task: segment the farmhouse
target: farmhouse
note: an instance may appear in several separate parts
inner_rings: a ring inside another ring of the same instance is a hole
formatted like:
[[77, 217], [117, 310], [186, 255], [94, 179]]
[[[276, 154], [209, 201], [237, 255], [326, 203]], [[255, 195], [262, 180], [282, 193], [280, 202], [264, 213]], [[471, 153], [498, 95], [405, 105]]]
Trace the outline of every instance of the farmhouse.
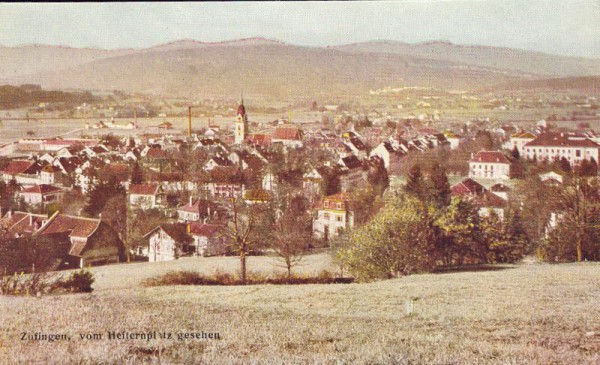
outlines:
[[171, 224], [161, 224], [146, 234], [144, 238], [148, 240], [148, 256], [149, 262], [168, 261], [177, 259], [185, 252], [193, 251], [193, 238], [189, 235], [190, 225], [182, 223], [173, 223]]
[[190, 234], [193, 239], [194, 254], [201, 256], [212, 256], [225, 254], [227, 251], [226, 239], [222, 234], [223, 227], [219, 225], [194, 222], [190, 224]]

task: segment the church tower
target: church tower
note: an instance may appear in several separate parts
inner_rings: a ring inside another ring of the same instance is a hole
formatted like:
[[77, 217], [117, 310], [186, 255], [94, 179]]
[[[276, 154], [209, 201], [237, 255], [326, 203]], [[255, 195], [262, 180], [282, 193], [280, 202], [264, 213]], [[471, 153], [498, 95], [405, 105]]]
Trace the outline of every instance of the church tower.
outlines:
[[243, 102], [243, 97], [241, 103], [238, 108], [237, 113], [237, 118], [235, 123], [234, 138], [234, 144], [242, 144], [245, 139], [248, 132], [248, 121], [247, 116]]

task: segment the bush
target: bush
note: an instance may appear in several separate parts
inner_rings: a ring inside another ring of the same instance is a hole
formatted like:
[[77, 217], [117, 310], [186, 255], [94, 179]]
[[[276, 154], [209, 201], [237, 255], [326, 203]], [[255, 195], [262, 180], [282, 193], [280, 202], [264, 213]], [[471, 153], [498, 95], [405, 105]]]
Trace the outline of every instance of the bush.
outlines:
[[[173, 271], [157, 277], [144, 280], [142, 285], [146, 287], [180, 285], [244, 285], [239, 275], [235, 275], [218, 270], [211, 275], [206, 275], [192, 271]], [[293, 275], [289, 278], [286, 274], [282, 274], [272, 277], [265, 276], [257, 273], [249, 272], [247, 275], [247, 281], [246, 285], [259, 285], [264, 284], [283, 285], [314, 284], [322, 284], [353, 283], [353, 278], [342, 278], [336, 277], [331, 273], [324, 270], [316, 276], [301, 276]]]
[[82, 269], [81, 270], [71, 273], [71, 275], [65, 279], [62, 278], [55, 283], [55, 289], [58, 291], [63, 291], [79, 293], [88, 293], [93, 291], [92, 284], [96, 281], [92, 272]]
[[46, 294], [52, 292], [53, 283], [54, 281], [51, 275], [44, 273], [25, 274], [23, 273], [19, 274], [15, 273], [14, 275], [5, 276], [0, 279], [0, 295], [31, 295]]

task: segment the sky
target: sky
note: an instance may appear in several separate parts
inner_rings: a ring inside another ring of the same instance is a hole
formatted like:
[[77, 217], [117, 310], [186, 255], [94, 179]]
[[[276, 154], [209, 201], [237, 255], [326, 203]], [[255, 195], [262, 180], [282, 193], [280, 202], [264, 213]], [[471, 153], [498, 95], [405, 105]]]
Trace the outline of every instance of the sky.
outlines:
[[540, 51], [555, 54], [591, 57], [600, 57], [600, 0], [522, 0], [518, 1], [482, 0], [399, 0], [397, 1], [313, 2], [139, 3], [44, 3], [0, 4], [0, 46], [14, 46], [28, 44], [45, 44], [108, 49], [121, 48], [143, 48], [182, 39], [212, 42], [259, 36], [298, 45], [313, 46], [335, 45], [374, 40], [392, 40], [413, 43], [436, 40], [449, 41], [456, 44], [498, 46]]

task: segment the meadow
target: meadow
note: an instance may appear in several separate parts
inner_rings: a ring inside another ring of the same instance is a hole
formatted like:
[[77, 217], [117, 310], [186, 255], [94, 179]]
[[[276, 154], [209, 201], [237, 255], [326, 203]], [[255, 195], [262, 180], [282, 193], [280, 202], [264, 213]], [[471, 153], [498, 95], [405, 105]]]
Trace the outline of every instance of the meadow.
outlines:
[[[237, 259], [226, 258], [197, 258], [165, 263], [141, 263], [93, 268], [97, 280], [94, 293], [38, 297], [0, 297], [0, 363], [81, 364], [369, 364], [599, 364], [600, 357], [600, 263], [550, 265], [542, 264], [498, 266], [498, 270], [415, 275], [392, 280], [370, 283], [284, 286], [267, 285], [226, 287], [180, 286], [143, 288], [138, 283], [145, 278], [177, 269], [195, 269], [206, 273], [216, 269], [236, 271]], [[173, 338], [111, 340], [107, 339], [109, 331], [134, 333], [161, 332], [173, 333]], [[332, 267], [326, 255], [309, 256], [297, 272], [308, 273]], [[21, 332], [67, 334], [72, 339], [51, 342], [20, 340]], [[248, 265], [251, 270], [266, 272], [278, 270], [270, 257], [253, 257]], [[180, 333], [203, 333], [219, 333], [220, 339], [177, 339]], [[406, 315], [405, 300], [414, 298], [414, 314]], [[80, 334], [99, 334], [102, 338], [80, 340]]]

